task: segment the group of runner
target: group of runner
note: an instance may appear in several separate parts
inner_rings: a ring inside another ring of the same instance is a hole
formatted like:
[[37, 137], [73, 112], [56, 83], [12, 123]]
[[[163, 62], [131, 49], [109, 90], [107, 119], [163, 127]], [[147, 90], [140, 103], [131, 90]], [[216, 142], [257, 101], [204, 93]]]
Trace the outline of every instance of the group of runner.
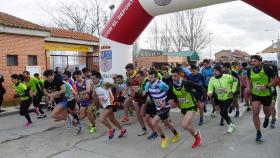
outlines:
[[243, 97], [248, 111], [253, 110], [253, 120], [256, 130], [256, 141], [262, 141], [263, 139], [261, 132], [259, 115], [262, 107], [265, 114], [265, 119], [263, 123], [263, 128], [268, 128], [270, 116], [272, 117], [270, 124], [271, 128], [275, 128], [276, 116], [275, 104], [277, 95], [276, 88], [278, 77], [277, 68], [269, 63], [263, 63], [261, 57], [254, 54], [251, 58], [250, 67], [244, 61], [241, 68], [236, 68], [229, 63], [217, 64], [212, 66], [209, 60], [205, 59], [201, 67], [194, 65], [187, 67], [178, 66], [176, 67], [165, 66], [158, 70], [154, 68], [147, 69], [145, 68], [136, 69], [132, 63], [126, 65], [126, 79], [121, 75], [113, 75], [113, 83], [104, 82], [101, 75], [98, 71], [90, 71], [86, 67], [81, 71], [76, 69], [73, 74], [67, 70], [63, 73], [60, 71], [47, 70], [43, 73], [44, 81], [36, 74], [32, 78], [29, 72], [25, 71], [22, 75], [12, 74], [11, 78], [16, 90], [15, 98], [20, 98], [20, 115], [24, 115], [27, 121], [24, 126], [29, 129], [32, 125], [32, 121], [29, 115], [29, 108], [32, 102], [39, 119], [47, 117], [40, 104], [42, 97], [46, 96], [49, 105], [54, 105], [52, 113], [52, 118], [56, 121], [66, 121], [68, 129], [74, 127], [79, 135], [82, 128], [81, 121], [87, 118], [90, 123], [88, 127], [89, 133], [97, 133], [96, 124], [97, 115], [101, 112], [99, 117], [101, 122], [108, 130], [108, 138], [111, 139], [115, 136], [115, 129], [112, 125], [119, 129], [119, 138], [122, 138], [127, 132], [126, 130], [115, 117], [114, 113], [121, 109], [124, 109], [124, 116], [121, 122], [129, 122], [130, 112], [135, 111], [136, 117], [141, 129], [137, 136], [146, 135], [149, 127], [151, 132], [147, 139], [151, 140], [159, 137], [161, 140], [161, 148], [167, 148], [169, 140], [161, 126], [161, 123], [170, 130], [173, 135], [171, 142], [176, 143], [180, 138], [180, 134], [172, 123], [169, 113], [172, 108], [179, 108], [183, 116], [182, 121], [182, 128], [191, 134], [195, 138], [191, 148], [197, 148], [202, 142], [199, 129], [193, 124], [193, 120], [197, 111], [199, 112], [198, 126], [202, 126], [204, 122], [203, 117], [207, 110], [206, 106], [213, 106], [212, 117], [219, 111], [221, 118], [220, 126], [224, 126], [224, 119], [228, 125], [227, 132], [232, 133], [236, 130], [237, 126], [231, 119], [229, 115], [235, 108], [235, 117], [239, 117], [239, 98], [243, 103]]

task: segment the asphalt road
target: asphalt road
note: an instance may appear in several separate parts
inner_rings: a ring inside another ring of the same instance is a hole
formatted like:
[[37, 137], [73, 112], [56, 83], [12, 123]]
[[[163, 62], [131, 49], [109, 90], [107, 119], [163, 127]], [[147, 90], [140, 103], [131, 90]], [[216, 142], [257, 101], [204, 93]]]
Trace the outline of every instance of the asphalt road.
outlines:
[[[171, 112], [171, 119], [175, 126], [181, 134], [181, 140], [175, 144], [169, 143], [169, 148], [163, 151], [160, 147], [160, 138], [152, 141], [146, 139], [147, 135], [140, 137], [136, 135], [140, 130], [139, 126], [132, 116], [131, 123], [124, 125], [128, 132], [127, 136], [121, 139], [115, 138], [109, 142], [107, 136], [106, 129], [98, 123], [98, 133], [91, 135], [86, 131], [86, 121], [84, 121], [84, 127], [82, 133], [79, 135], [76, 134], [74, 129], [67, 129], [64, 122], [53, 122], [50, 117], [39, 121], [32, 113], [32, 118], [34, 122], [34, 126], [28, 130], [23, 127], [24, 118], [17, 115], [12, 115], [0, 117], [0, 158], [91, 158], [166, 158], [179, 158], [188, 157], [211, 158], [280, 158], [280, 124], [278, 120], [276, 129], [262, 129], [265, 141], [259, 144], [255, 142], [255, 130], [253, 125], [251, 112], [245, 112], [245, 107], [241, 106], [241, 116], [237, 118], [232, 117], [237, 126], [237, 131], [230, 135], [226, 133], [226, 126], [222, 127], [218, 125], [220, 118], [211, 118], [208, 113], [205, 117], [205, 122], [203, 126], [199, 127], [202, 135], [203, 143], [198, 149], [192, 149], [193, 137], [182, 129], [181, 124], [182, 117], [176, 109]], [[170, 137], [173, 135], [166, 129], [166, 134]], [[116, 117], [121, 118], [122, 112], [118, 112]], [[193, 119], [195, 125], [197, 119]], [[263, 122], [263, 118], [260, 120]]]

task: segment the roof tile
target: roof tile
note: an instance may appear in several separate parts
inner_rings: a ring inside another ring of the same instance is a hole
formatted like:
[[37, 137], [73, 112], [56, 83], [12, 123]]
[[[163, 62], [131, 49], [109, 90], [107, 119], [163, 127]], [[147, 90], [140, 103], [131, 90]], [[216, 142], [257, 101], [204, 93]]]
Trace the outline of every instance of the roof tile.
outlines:
[[51, 32], [51, 37], [62, 38], [73, 39], [78, 40], [82, 40], [94, 42], [99, 42], [99, 38], [97, 38], [97, 37], [90, 34], [85, 33], [76, 31], [68, 30], [64, 29], [50, 28]]
[[69, 30], [52, 28], [48, 28], [19, 18], [12, 15], [7, 14], [2, 12], [0, 12], [0, 25], [9, 27], [13, 27], [17, 28], [34, 30], [50, 32], [52, 38], [53, 37], [60, 38], [64, 38], [71, 39], [88, 41], [95, 42], [99, 42], [99, 38], [96, 37], [90, 34], [80, 32]]
[[19, 18], [2, 12], [0, 12], [0, 25], [11, 27], [15, 27], [18, 28], [34, 30], [41, 31], [50, 31], [47, 28], [33, 23]]

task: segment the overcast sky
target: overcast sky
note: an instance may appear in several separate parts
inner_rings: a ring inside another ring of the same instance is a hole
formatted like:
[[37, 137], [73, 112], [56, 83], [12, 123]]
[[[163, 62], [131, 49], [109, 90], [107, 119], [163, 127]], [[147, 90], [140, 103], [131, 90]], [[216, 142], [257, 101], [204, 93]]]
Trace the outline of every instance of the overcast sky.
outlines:
[[[272, 43], [272, 40], [277, 40], [277, 34], [274, 32], [266, 32], [265, 30], [269, 29], [278, 30], [280, 34], [280, 22], [277, 21], [269, 16], [246, 4], [240, 1], [226, 3], [207, 7], [206, 16], [207, 32], [213, 33], [212, 38], [212, 51], [213, 53], [223, 49], [240, 49], [245, 51], [251, 54], [262, 51], [264, 49]], [[51, 19], [41, 8], [53, 8], [57, 7], [58, 0], [0, 0], [0, 11], [5, 12], [30, 21], [35, 23], [47, 25], [51, 23]], [[148, 40], [148, 35], [149, 31], [147, 30], [142, 33], [142, 41]], [[209, 54], [209, 45], [204, 51], [203, 49], [203, 54]], [[77, 0], [68, 0], [69, 2], [74, 3], [80, 2]], [[120, 0], [115, 0], [114, 4], [118, 5], [120, 2]], [[55, 9], [51, 10], [55, 12]]]

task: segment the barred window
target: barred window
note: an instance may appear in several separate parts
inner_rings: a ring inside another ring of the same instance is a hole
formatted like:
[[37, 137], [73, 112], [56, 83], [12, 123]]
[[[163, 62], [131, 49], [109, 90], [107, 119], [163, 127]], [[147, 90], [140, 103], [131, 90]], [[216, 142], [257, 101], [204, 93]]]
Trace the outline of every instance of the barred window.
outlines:
[[36, 66], [37, 64], [37, 56], [35, 55], [28, 55], [28, 65], [31, 66]]
[[7, 66], [18, 66], [18, 56], [16, 55], [7, 55]]

